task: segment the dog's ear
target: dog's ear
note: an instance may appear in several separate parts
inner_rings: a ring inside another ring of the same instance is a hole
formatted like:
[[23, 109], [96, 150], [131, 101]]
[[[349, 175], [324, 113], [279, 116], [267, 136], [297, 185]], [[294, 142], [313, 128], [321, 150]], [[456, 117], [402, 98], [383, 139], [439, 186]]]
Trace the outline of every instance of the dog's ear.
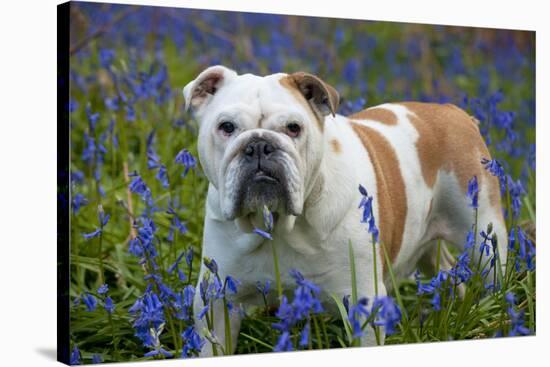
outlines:
[[325, 82], [317, 76], [303, 72], [297, 72], [289, 75], [290, 78], [293, 79], [300, 92], [312, 107], [316, 111], [325, 116], [330, 114], [334, 117], [339, 104], [339, 95], [335, 88]]
[[190, 82], [184, 87], [183, 92], [185, 100], [185, 110], [187, 110], [191, 107], [193, 109], [197, 109], [201, 106], [205, 106], [209, 101], [221, 87], [237, 76], [236, 72], [220, 65], [216, 65], [206, 69], [198, 75], [196, 79]]

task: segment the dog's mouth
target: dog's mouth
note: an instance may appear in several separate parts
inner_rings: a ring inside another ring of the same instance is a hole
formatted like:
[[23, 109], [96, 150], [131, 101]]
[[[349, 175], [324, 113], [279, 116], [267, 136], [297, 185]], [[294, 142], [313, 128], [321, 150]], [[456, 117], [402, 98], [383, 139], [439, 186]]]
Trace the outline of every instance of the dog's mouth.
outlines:
[[280, 182], [278, 178], [274, 177], [260, 169], [254, 174], [253, 179], [254, 184], [255, 183], [274, 184], [279, 184]]

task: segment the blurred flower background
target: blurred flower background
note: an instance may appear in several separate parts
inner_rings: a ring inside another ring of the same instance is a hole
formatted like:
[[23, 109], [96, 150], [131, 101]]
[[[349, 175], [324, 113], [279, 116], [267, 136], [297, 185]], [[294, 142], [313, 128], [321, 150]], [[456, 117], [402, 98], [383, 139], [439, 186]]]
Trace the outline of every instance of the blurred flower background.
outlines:
[[[535, 235], [535, 32], [199, 10], [76, 2], [71, 4], [70, 92], [71, 134], [71, 290], [71, 360], [72, 364], [195, 356], [208, 340], [201, 339], [192, 323], [192, 299], [201, 296], [206, 306], [219, 299], [231, 306], [228, 295], [238, 291], [238, 279], [219, 279], [215, 268], [201, 295], [194, 288], [201, 259], [202, 226], [207, 185], [196, 157], [197, 124], [183, 109], [182, 87], [208, 66], [220, 63], [241, 73], [263, 74], [300, 71], [314, 72], [338, 90], [343, 99], [339, 112], [346, 115], [383, 102], [410, 100], [455, 103], [480, 120], [480, 129], [496, 161], [483, 162], [489, 171], [500, 178], [515, 270], [491, 290], [476, 289], [470, 304], [455, 300], [449, 290], [459, 271], [465, 283], [464, 267], [432, 279], [417, 274], [416, 280], [404, 280], [398, 288], [399, 307], [388, 300], [372, 300], [367, 312], [367, 299], [343, 300], [343, 319], [334, 319], [315, 302], [320, 285], [307, 285], [299, 273], [293, 273], [297, 281], [296, 294], [307, 294], [311, 302], [305, 312], [297, 299], [281, 305], [277, 313], [261, 310], [247, 314], [236, 353], [350, 346], [361, 334], [359, 319], [389, 328], [387, 343], [396, 343], [533, 334], [535, 313], [534, 257]], [[271, 292], [269, 284], [258, 284], [259, 293]], [[301, 306], [301, 317], [284, 315]], [[345, 336], [349, 325], [352, 335]]]

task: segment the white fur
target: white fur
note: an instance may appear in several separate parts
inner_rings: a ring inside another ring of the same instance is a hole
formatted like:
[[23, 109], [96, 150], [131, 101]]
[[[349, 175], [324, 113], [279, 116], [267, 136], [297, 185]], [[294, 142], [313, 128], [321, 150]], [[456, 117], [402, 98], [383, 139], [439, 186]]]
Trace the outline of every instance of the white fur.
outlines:
[[[351, 293], [350, 265], [348, 255], [348, 242], [354, 244], [359, 294], [370, 298], [374, 296], [374, 261], [367, 226], [361, 223], [359, 184], [363, 185], [374, 198], [374, 212], [378, 221], [377, 186], [373, 166], [361, 141], [353, 130], [346, 116], [326, 116], [323, 131], [311, 119], [311, 115], [278, 81], [287, 74], [278, 74], [262, 77], [247, 74], [238, 76], [224, 67], [214, 67], [228, 76], [215, 95], [208, 98], [196, 107], [195, 114], [200, 123], [199, 144], [199, 158], [210, 183], [208, 194], [203, 243], [203, 256], [216, 259], [222, 276], [232, 275], [242, 282], [234, 303], [239, 306], [259, 305], [263, 302], [255, 288], [255, 282], [269, 280], [275, 285], [271, 245], [277, 247], [284, 288], [293, 289], [293, 282], [287, 271], [294, 268], [300, 270], [306, 277], [322, 287], [324, 300], [332, 293], [340, 298]], [[461, 221], [471, 212], [452, 172], [440, 172], [433, 190], [423, 180], [419, 158], [415, 145], [419, 135], [409, 120], [409, 111], [403, 106], [387, 104], [377, 107], [389, 109], [397, 115], [398, 124], [387, 125], [374, 121], [355, 121], [379, 131], [395, 149], [399, 166], [405, 183], [408, 208], [401, 249], [393, 267], [400, 276], [405, 276], [413, 270], [433, 239], [440, 237], [460, 243], [468, 230]], [[232, 170], [238, 170], [236, 159], [248, 135], [256, 133], [273, 134], [287, 155], [287, 170], [296, 182], [294, 201], [303, 211], [297, 217], [287, 216], [276, 224], [273, 241], [267, 241], [257, 235], [243, 231], [237, 220], [227, 220], [231, 204]], [[223, 138], [215, 131], [221, 115], [228, 116], [239, 124], [239, 130], [235, 137]], [[284, 125], [292, 119], [303, 123], [302, 137], [294, 141], [284, 134]], [[381, 260], [378, 255], [377, 260], [379, 295], [385, 295]], [[217, 338], [223, 343], [223, 315], [217, 313], [215, 329]], [[481, 209], [480, 221], [487, 224], [496, 214], [489, 209]], [[331, 151], [329, 141], [336, 138], [341, 144], [341, 153]], [[186, 104], [193, 104], [189, 99], [196, 80], [185, 87]], [[238, 335], [240, 319], [233, 315], [232, 326], [234, 338]], [[458, 225], [437, 218], [450, 218], [458, 213]], [[488, 207], [488, 200], [482, 189], [479, 204]], [[195, 305], [196, 314], [203, 306], [197, 295]], [[435, 204], [431, 216], [427, 218], [431, 198]], [[371, 333], [364, 343], [371, 346], [374, 342]], [[206, 325], [197, 320], [199, 332]], [[202, 354], [209, 355], [212, 351], [208, 346]], [[506, 230], [498, 227], [499, 237]], [[204, 78], [209, 68], [197, 78]], [[206, 269], [203, 265], [200, 272], [200, 278]]]

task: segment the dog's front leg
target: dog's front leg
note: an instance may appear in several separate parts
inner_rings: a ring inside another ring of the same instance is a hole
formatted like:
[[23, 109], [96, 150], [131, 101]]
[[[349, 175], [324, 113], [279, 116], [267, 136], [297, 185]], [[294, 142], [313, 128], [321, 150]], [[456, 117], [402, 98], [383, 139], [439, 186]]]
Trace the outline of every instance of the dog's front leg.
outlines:
[[[231, 340], [230, 346], [231, 350], [227, 350], [229, 345], [226, 342], [226, 332], [224, 306], [225, 308], [223, 299], [212, 299], [206, 309], [202, 298], [200, 295], [200, 283], [203, 273], [201, 270], [201, 276], [196, 291], [196, 295], [194, 299], [194, 309], [195, 327], [199, 334], [206, 342], [201, 350], [200, 357], [206, 357], [233, 354], [236, 349], [238, 336], [242, 319], [240, 310], [238, 305], [234, 304], [228, 312]], [[228, 302], [233, 302], [229, 298]]]

